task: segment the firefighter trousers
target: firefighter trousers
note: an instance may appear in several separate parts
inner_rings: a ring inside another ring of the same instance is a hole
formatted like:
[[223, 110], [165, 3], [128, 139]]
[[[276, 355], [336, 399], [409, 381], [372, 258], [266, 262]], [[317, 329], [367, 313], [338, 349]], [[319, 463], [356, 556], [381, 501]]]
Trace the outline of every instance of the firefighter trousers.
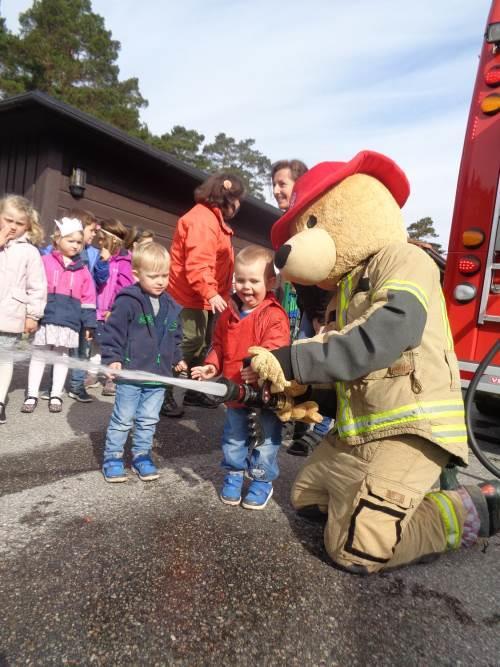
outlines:
[[317, 506], [328, 515], [324, 536], [326, 550], [336, 564], [351, 571], [366, 574], [404, 565], [460, 546], [460, 538], [467, 513], [460, 494], [455, 491], [429, 493], [449, 459], [449, 454], [433, 443], [415, 435], [400, 435], [355, 446], [347, 445], [331, 434], [319, 445], [298, 475], [292, 489], [292, 503], [296, 509], [312, 506]]

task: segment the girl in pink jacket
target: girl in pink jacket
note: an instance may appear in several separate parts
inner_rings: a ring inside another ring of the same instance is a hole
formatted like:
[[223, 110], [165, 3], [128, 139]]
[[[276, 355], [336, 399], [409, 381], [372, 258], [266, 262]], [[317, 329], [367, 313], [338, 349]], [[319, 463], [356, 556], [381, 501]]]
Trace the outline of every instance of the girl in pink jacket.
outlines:
[[[117, 294], [124, 288], [136, 282], [132, 274], [131, 255], [130, 249], [137, 234], [135, 228], [128, 230], [118, 219], [107, 219], [100, 222], [99, 230], [97, 236], [97, 243], [100, 250], [100, 256], [94, 268], [94, 273], [97, 289], [97, 318], [96, 341], [98, 346], [105, 321], [109, 315]], [[109, 396], [115, 394], [115, 383], [109, 379], [105, 383], [102, 393]]]
[[95, 318], [96, 297], [94, 283], [89, 271], [79, 254], [83, 245], [83, 226], [78, 218], [63, 218], [56, 222], [57, 229], [53, 237], [54, 248], [51, 253], [42, 257], [47, 279], [48, 289], [47, 302], [40, 325], [33, 342], [34, 350], [29, 369], [27, 396], [20, 411], [31, 414], [37, 406], [39, 389], [46, 362], [46, 355], [39, 352], [54, 351], [57, 356], [53, 363], [53, 375], [49, 403], [49, 411], [53, 413], [61, 412], [62, 406], [61, 396], [68, 369], [69, 349], [78, 347], [80, 332], [83, 328], [87, 340], [92, 339], [96, 323]]
[[38, 220], [38, 214], [27, 199], [16, 195], [8, 195], [0, 200], [0, 425], [6, 422], [5, 403], [13, 372], [13, 362], [9, 354], [23, 333], [34, 333], [38, 327], [38, 322], [44, 311], [47, 295], [46, 279], [39, 251], [35, 246], [42, 242], [43, 232]]

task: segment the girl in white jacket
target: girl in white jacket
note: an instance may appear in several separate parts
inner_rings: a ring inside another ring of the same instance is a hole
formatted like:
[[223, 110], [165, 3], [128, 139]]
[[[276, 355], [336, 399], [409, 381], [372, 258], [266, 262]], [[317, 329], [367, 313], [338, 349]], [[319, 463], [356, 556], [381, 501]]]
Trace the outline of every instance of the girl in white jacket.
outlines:
[[8, 195], [0, 199], [0, 425], [6, 422], [5, 403], [13, 372], [13, 361], [9, 358], [9, 354], [23, 333], [33, 334], [38, 328], [38, 321], [43, 315], [47, 297], [47, 286], [44, 268], [37, 245], [41, 243], [43, 235], [37, 213], [28, 200], [16, 195]]

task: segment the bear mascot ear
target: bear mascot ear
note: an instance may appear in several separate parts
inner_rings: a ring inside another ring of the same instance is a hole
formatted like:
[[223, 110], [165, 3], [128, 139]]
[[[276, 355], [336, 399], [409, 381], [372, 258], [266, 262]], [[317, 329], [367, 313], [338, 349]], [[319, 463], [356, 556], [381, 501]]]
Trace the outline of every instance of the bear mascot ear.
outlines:
[[272, 226], [271, 239], [276, 252], [275, 264], [285, 279], [305, 285], [317, 285], [329, 290], [334, 288], [342, 276], [390, 243], [397, 241], [406, 241], [407, 235], [400, 209], [409, 195], [409, 183], [404, 173], [390, 158], [375, 152], [363, 151], [348, 162], [326, 162], [318, 164], [296, 181], [292, 194], [290, 209]]

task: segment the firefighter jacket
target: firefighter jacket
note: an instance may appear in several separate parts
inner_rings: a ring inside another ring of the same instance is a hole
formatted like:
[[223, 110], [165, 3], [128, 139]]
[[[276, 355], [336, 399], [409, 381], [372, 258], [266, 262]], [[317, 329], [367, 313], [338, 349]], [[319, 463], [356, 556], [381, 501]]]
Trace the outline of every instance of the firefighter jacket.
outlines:
[[336, 425], [338, 436], [348, 444], [355, 445], [400, 434], [414, 434], [436, 443], [466, 465], [468, 451], [459, 373], [437, 267], [424, 251], [414, 245], [400, 242], [387, 246], [343, 278], [338, 285], [336, 329], [274, 352], [289, 379], [294, 378], [303, 384], [335, 382], [337, 393], [337, 412]]

